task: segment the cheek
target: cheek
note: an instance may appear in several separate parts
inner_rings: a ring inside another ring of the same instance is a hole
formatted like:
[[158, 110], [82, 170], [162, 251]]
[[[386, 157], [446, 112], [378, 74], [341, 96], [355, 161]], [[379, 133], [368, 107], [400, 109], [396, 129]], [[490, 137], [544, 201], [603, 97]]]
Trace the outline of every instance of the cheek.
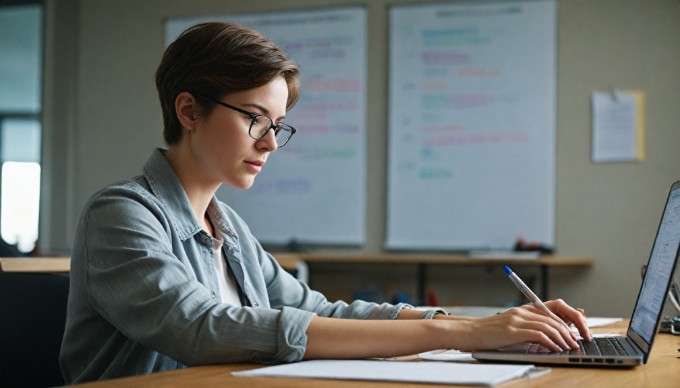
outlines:
[[235, 124], [225, 125], [214, 129], [216, 130], [212, 132], [212, 136], [204, 140], [207, 142], [206, 146], [213, 150], [216, 155], [216, 157], [223, 161], [233, 158], [239, 158], [241, 154], [250, 147], [252, 146], [252, 141], [245, 130], [239, 127]]
[[250, 149], [253, 145], [254, 141], [248, 134], [247, 123], [236, 115], [232, 115], [231, 112], [226, 110], [215, 111], [207, 118], [205, 135], [202, 142], [204, 147], [211, 150], [215, 157], [221, 161], [225, 161], [231, 158], [236, 157]]
[[211, 147], [224, 147], [224, 146], [237, 141], [239, 131], [238, 124], [228, 119], [213, 116], [211, 120], [207, 122], [207, 130], [205, 131], [204, 142]]

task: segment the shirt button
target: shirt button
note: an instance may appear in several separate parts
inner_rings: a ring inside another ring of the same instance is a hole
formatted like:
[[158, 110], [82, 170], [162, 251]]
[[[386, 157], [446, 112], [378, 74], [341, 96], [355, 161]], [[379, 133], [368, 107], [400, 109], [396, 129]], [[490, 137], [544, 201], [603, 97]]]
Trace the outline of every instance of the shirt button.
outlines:
[[216, 298], [216, 293], [215, 291], [211, 291], [211, 298]]
[[254, 306], [252, 307], [257, 307], [260, 305], [256, 302], [255, 301], [252, 305]]

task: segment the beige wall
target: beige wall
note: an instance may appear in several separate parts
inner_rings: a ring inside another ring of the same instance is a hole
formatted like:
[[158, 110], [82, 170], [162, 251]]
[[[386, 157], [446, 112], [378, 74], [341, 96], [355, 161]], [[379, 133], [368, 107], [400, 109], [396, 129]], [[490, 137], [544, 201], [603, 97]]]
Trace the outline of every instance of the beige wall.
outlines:
[[[553, 270], [551, 296], [560, 296], [596, 315], [629, 315], [639, 283], [639, 267], [647, 258], [667, 190], [672, 181], [680, 178], [680, 74], [680, 3], [676, 0], [563, 0], [559, 2], [557, 144], [557, 242], [558, 254], [592, 256], [598, 260], [592, 269]], [[106, 184], [138, 173], [154, 146], [161, 145], [161, 118], [152, 77], [163, 50], [163, 19], [171, 17], [355, 4], [365, 4], [369, 14], [368, 124], [367, 243], [360, 251], [380, 252], [385, 233], [387, 79], [388, 5], [415, 1], [378, 0], [340, 1], [329, 0], [253, 1], [175, 0], [47, 0], [47, 42], [45, 90], [44, 178], [41, 241], [42, 250], [69, 254], [77, 213], [89, 195]], [[647, 158], [643, 163], [593, 164], [590, 160], [590, 92], [614, 87], [640, 89], [647, 93]], [[432, 267], [429, 275], [442, 303], [456, 301], [480, 304], [496, 304], [508, 299], [509, 288], [497, 269]], [[396, 265], [393, 269], [353, 266], [340, 269], [321, 267], [314, 273], [316, 284], [330, 285], [329, 294], [345, 295], [351, 288], [374, 286], [413, 292], [414, 267]], [[487, 285], [482, 290], [470, 288], [478, 283]]]

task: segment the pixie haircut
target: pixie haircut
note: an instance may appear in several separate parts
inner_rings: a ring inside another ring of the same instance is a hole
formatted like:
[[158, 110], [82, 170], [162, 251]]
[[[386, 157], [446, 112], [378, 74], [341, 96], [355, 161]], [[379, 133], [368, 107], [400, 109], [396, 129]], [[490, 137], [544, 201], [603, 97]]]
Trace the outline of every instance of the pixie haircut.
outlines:
[[[182, 92], [188, 92], [195, 96], [201, 96], [216, 99], [230, 93], [252, 89], [265, 85], [281, 75], [285, 79], [288, 89], [287, 109], [292, 108], [299, 98], [298, 66], [284, 54], [279, 47], [256, 31], [235, 23], [210, 22], [196, 25], [186, 30], [166, 49], [155, 75], [155, 79], [164, 121], [163, 138], [168, 145], [177, 143], [181, 139], [183, 129], [175, 110], [175, 99]], [[216, 104], [198, 100], [206, 115], [214, 108]]]

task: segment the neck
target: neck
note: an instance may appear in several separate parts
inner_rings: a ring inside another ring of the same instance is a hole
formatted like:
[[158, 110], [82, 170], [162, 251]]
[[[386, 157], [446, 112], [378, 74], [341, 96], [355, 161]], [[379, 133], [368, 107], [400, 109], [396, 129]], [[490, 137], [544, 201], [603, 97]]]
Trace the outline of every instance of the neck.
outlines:
[[170, 146], [166, 154], [166, 158], [176, 174], [180, 182], [184, 189], [193, 210], [195, 217], [204, 230], [210, 233], [210, 228], [206, 219], [206, 212], [212, 198], [219, 187], [219, 183], [208, 183], [211, 181], [205, 177], [203, 172], [196, 162], [197, 159], [193, 157], [183, 148], [174, 145]]

